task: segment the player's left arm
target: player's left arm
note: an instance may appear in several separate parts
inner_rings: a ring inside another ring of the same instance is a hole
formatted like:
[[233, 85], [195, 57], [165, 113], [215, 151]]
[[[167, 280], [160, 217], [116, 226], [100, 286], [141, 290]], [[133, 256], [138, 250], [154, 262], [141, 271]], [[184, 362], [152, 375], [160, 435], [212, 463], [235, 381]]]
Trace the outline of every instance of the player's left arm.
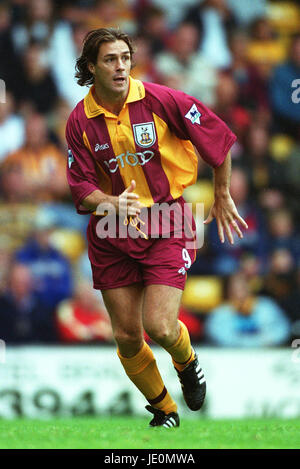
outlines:
[[204, 224], [209, 224], [215, 217], [217, 225], [219, 237], [222, 243], [225, 242], [225, 233], [231, 244], [234, 244], [234, 240], [231, 228], [235, 230], [239, 237], [243, 239], [243, 234], [238, 224], [238, 223], [247, 230], [248, 226], [244, 219], [240, 216], [230, 194], [231, 161], [231, 156], [229, 152], [221, 165], [213, 169], [214, 179], [214, 202], [210, 210], [207, 218], [204, 222]]
[[243, 236], [237, 222], [247, 229], [247, 224], [239, 215], [229, 192], [231, 171], [231, 161], [230, 150], [237, 138], [223, 121], [201, 102], [195, 98], [181, 91], [155, 85], [148, 85], [147, 91], [151, 106], [153, 111], [166, 122], [169, 128], [179, 139], [191, 141], [200, 156], [207, 164], [213, 168], [214, 176], [215, 200], [205, 224], [210, 223], [215, 217], [221, 242], [225, 241], [224, 232], [233, 245], [233, 241], [231, 226], [237, 233], [239, 237]]

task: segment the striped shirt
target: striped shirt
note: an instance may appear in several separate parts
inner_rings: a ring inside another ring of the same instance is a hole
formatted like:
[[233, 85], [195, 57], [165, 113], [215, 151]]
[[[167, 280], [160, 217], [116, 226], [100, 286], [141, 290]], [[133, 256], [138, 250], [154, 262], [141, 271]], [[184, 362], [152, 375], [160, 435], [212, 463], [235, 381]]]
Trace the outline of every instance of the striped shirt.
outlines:
[[194, 146], [202, 158], [212, 167], [218, 167], [224, 160], [236, 138], [224, 122], [198, 100], [182, 92], [157, 84], [141, 82], [130, 77], [129, 93], [120, 114], [116, 116], [95, 102], [92, 87], [84, 99], [78, 103], [68, 119], [66, 134], [69, 149], [67, 176], [74, 202], [79, 213], [88, 213], [81, 203], [92, 191], [100, 190], [109, 195], [120, 195], [129, 185], [133, 178], [137, 183], [135, 192], [140, 196], [140, 202], [147, 207], [151, 207], [154, 203], [171, 202], [179, 198], [186, 187], [196, 182], [197, 176], [197, 158]]

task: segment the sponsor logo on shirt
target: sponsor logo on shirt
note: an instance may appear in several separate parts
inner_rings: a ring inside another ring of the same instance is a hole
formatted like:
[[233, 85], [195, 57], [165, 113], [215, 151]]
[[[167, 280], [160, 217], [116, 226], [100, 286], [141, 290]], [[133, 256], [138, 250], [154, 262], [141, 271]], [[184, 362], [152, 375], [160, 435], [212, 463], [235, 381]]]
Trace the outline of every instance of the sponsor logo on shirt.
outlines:
[[109, 148], [109, 144], [107, 143], [100, 145], [98, 142], [95, 146], [95, 152], [99, 151], [100, 150], [104, 150]]
[[134, 138], [136, 143], [140, 146], [146, 148], [152, 146], [156, 141], [156, 135], [154, 122], [147, 122], [149, 123], [134, 124], [133, 127]]
[[194, 103], [188, 112], [185, 116], [185, 118], [189, 119], [192, 123], [193, 124], [197, 123], [195, 124], [201, 125], [200, 119], [201, 115], [201, 114], [196, 105]]
[[153, 157], [155, 153], [149, 150], [142, 152], [132, 153], [128, 151], [108, 160], [103, 161], [108, 168], [111, 173], [115, 173], [120, 167], [123, 168], [127, 165], [134, 167], [134, 166], [139, 165], [143, 166], [150, 161]]
[[72, 149], [68, 149], [68, 167], [71, 168], [71, 166], [74, 161], [74, 156], [71, 150]]

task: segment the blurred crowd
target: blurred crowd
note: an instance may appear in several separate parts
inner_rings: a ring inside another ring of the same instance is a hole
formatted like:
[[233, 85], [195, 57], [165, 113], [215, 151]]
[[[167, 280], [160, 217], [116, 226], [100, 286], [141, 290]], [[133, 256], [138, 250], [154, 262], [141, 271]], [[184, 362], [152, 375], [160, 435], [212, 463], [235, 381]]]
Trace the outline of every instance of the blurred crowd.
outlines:
[[[215, 222], [206, 228], [204, 245], [188, 277], [194, 288], [186, 288], [179, 317], [188, 325], [193, 340], [207, 344], [236, 347], [287, 345], [300, 334], [300, 11], [300, 1], [180, 0], [62, 0], [11, 0], [0, 2], [0, 77], [6, 84], [6, 99], [0, 105], [0, 338], [10, 343], [111, 343], [112, 337], [109, 319], [100, 293], [93, 290], [85, 240], [88, 217], [75, 215], [65, 175], [67, 149], [64, 135], [66, 121], [73, 108], [88, 92], [87, 88], [78, 86], [74, 78], [75, 62], [81, 51], [83, 38], [89, 30], [101, 27], [118, 26], [133, 37], [137, 48], [132, 77], [145, 81], [151, 81], [182, 90], [198, 98], [226, 122], [239, 139], [232, 149], [233, 162], [231, 192], [239, 212], [250, 227], [241, 240], [236, 237], [234, 246], [219, 243]], [[197, 184], [186, 190], [185, 199], [192, 203], [204, 201], [206, 214], [213, 199], [212, 171], [200, 160]]]

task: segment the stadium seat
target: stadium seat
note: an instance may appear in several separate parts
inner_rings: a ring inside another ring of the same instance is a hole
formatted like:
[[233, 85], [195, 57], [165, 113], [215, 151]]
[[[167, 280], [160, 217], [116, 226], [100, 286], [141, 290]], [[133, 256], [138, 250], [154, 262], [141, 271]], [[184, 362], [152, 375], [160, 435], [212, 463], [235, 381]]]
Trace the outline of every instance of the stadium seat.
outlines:
[[263, 65], [274, 66], [282, 62], [286, 59], [286, 45], [284, 41], [278, 39], [274, 40], [264, 41], [258, 41], [254, 40], [249, 43], [248, 50], [247, 54], [250, 61], [254, 64], [259, 65]]
[[214, 194], [213, 183], [208, 180], [200, 180], [192, 186], [187, 187], [184, 192], [183, 196], [186, 201], [193, 204], [193, 212], [195, 212], [195, 207], [196, 203], [204, 203], [204, 215], [207, 216], [209, 210], [214, 200]]
[[213, 308], [219, 305], [223, 298], [223, 288], [221, 279], [215, 276], [193, 276], [188, 278], [185, 289], [183, 295], [182, 302], [183, 306], [195, 312], [203, 313], [207, 313]]
[[61, 229], [55, 229], [51, 235], [51, 241], [52, 245], [66, 256], [70, 261], [70, 262], [74, 262], [78, 260], [78, 259], [84, 251], [85, 247], [85, 242], [83, 237], [80, 232], [75, 230], [65, 229], [59, 228]]
[[300, 10], [298, 6], [293, 2], [287, 2], [284, 1], [280, 2], [273, 3], [268, 2], [267, 7], [267, 15], [273, 28], [280, 34], [286, 35], [287, 34], [293, 34], [299, 32], [300, 28]]
[[283, 134], [277, 134], [272, 137], [270, 143], [270, 153], [273, 159], [274, 159], [280, 162], [280, 161], [284, 161], [288, 159], [295, 145], [293, 139], [287, 135]]

